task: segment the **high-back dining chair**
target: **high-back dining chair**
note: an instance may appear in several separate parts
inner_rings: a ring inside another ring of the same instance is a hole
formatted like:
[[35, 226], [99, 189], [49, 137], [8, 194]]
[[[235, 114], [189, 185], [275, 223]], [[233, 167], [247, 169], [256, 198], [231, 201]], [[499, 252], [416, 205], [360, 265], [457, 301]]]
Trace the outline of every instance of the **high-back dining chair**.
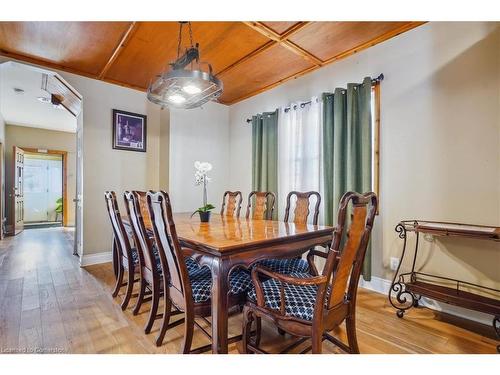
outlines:
[[[317, 226], [319, 215], [319, 209], [321, 201], [321, 197], [319, 193], [314, 191], [304, 192], [292, 191], [287, 194], [284, 221], [287, 222], [292, 222], [298, 225], [306, 225], [309, 218], [311, 201], [314, 202], [314, 207], [313, 211], [312, 224]], [[287, 274], [296, 272], [301, 273], [309, 272], [309, 263], [300, 257], [291, 259], [283, 258], [274, 258], [263, 260], [258, 263], [259, 265], [267, 268], [272, 271]], [[294, 205], [292, 213], [292, 204]], [[315, 202], [311, 200], [315, 198]]]
[[[138, 264], [138, 256], [136, 248], [133, 248], [131, 244], [121, 218], [115, 193], [112, 191], [105, 191], [105, 199], [107, 211], [109, 216], [113, 231], [114, 241], [117, 253], [117, 262], [116, 266], [118, 270], [115, 286], [112, 294], [113, 298], [117, 296], [121, 287], [126, 286], [126, 292], [121, 304], [122, 311], [126, 309], [132, 295], [133, 285], [135, 281], [135, 274], [139, 271]], [[127, 281], [123, 282], [125, 270], [128, 272]]]
[[248, 197], [248, 201], [246, 214], [246, 218], [250, 218], [257, 220], [268, 220], [272, 219], [274, 209], [275, 201], [275, 194], [272, 192], [268, 192], [252, 191]]
[[[252, 278], [255, 288], [248, 293], [249, 301], [244, 308], [243, 337], [243, 351], [262, 353], [258, 346], [259, 334], [252, 343], [249, 339], [249, 333], [252, 321], [256, 321], [259, 328], [261, 318], [271, 319], [280, 329], [301, 338], [287, 347], [285, 351], [295, 347], [310, 337], [312, 341], [312, 353], [322, 353], [322, 342], [325, 338], [348, 353], [359, 353], [355, 324], [355, 313], [357, 289], [362, 267], [378, 204], [377, 196], [373, 193], [360, 194], [353, 192], [348, 192], [342, 197], [338, 213], [338, 224], [335, 229], [332, 243], [328, 252], [309, 250], [308, 261], [315, 256], [324, 257], [326, 261], [322, 274], [296, 277], [268, 271], [258, 266], [252, 270]], [[339, 326], [344, 320], [346, 324], [348, 344], [344, 343], [327, 332]], [[349, 206], [351, 210], [351, 222], [348, 229], [346, 221]], [[259, 276], [264, 276], [268, 279], [262, 282]], [[342, 240], [345, 234], [346, 241]]]
[[133, 191], [126, 191], [124, 194], [124, 200], [134, 240], [136, 244], [139, 261], [140, 283], [139, 293], [136, 304], [133, 311], [134, 316], [138, 313], [142, 305], [145, 300], [147, 287], [151, 292], [151, 296], [152, 302], [148, 319], [144, 329], [145, 333], [149, 333], [157, 316], [157, 312], [161, 293], [161, 289], [162, 271], [157, 251], [150, 237], [147, 232], [144, 222], [140, 202], [140, 196], [139, 192]]
[[319, 209], [321, 201], [321, 197], [319, 193], [315, 191], [304, 192], [292, 191], [287, 195], [286, 201], [286, 205], [284, 219], [285, 222], [289, 222], [290, 218], [290, 213], [292, 206], [292, 200], [294, 196], [296, 198], [294, 203], [295, 205], [293, 212], [293, 222], [296, 224], [303, 225], [307, 224], [310, 212], [311, 197], [315, 197], [316, 201], [314, 207], [312, 223], [314, 225], [318, 224], [319, 213]]
[[239, 217], [241, 208], [242, 200], [242, 193], [239, 191], [231, 192], [233, 191], [226, 191], [223, 196], [223, 200], [221, 210], [221, 215], [228, 216], [234, 216]]
[[[172, 303], [179, 310], [185, 313], [184, 324], [184, 338], [181, 350], [184, 353], [198, 353], [211, 349], [211, 344], [191, 350], [195, 323], [210, 339], [209, 334], [194, 319], [198, 317], [203, 318], [211, 315], [211, 298], [212, 281], [211, 270], [206, 266], [193, 271], [189, 269], [183, 261], [189, 252], [182, 248], [178, 239], [169, 197], [166, 192], [160, 192], [148, 192], [147, 197], [149, 209], [153, 226], [155, 240], [158, 247], [163, 273], [169, 275], [163, 279], [163, 289], [165, 293], [165, 307], [160, 335], [162, 340], [165, 333], [169, 326], [170, 312]], [[243, 304], [246, 292], [252, 285], [249, 273], [236, 268], [229, 276], [229, 301], [228, 308]], [[232, 342], [241, 337], [228, 339], [228, 342]], [[205, 318], [204, 321], [210, 323]]]

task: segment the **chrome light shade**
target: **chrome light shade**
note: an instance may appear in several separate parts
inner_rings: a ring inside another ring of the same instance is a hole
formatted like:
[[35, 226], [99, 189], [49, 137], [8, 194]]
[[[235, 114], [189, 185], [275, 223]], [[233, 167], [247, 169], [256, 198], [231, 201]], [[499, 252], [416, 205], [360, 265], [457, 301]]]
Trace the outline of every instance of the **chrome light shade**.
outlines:
[[148, 100], [154, 103], [171, 108], [190, 109], [198, 107], [209, 101], [215, 100], [222, 94], [223, 88], [223, 83], [210, 73], [199, 70], [188, 70], [180, 68], [181, 69], [175, 69], [158, 76], [156, 80], [148, 87], [147, 96]]

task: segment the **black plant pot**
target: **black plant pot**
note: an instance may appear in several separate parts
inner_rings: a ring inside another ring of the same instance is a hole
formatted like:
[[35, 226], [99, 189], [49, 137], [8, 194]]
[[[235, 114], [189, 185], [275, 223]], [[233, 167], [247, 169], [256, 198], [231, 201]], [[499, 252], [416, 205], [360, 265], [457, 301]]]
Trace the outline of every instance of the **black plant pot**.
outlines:
[[212, 212], [208, 211], [206, 212], [199, 212], [200, 220], [202, 222], [209, 222], [210, 217], [210, 213]]

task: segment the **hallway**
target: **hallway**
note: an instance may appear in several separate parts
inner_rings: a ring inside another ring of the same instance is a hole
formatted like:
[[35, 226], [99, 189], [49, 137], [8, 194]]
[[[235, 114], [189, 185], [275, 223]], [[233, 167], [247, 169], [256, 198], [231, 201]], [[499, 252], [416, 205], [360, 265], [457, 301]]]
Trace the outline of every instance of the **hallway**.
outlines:
[[[80, 269], [77, 257], [73, 256], [72, 231], [63, 228], [25, 230], [19, 235], [0, 242], [0, 353], [178, 353], [183, 332], [183, 324], [168, 332], [163, 346], [158, 348], [153, 344], [160, 323], [155, 323], [152, 334], [145, 335], [142, 328], [146, 320], [149, 305], [145, 304], [137, 317], [130, 313], [135, 299], [126, 311], [122, 312], [119, 306], [120, 294], [114, 301], [111, 295], [113, 277], [110, 263]], [[360, 289], [358, 303], [358, 337], [361, 353], [495, 353], [496, 341], [444, 322], [444, 317], [428, 309], [415, 309], [403, 319], [396, 318], [393, 309], [388, 306], [385, 296]], [[289, 336], [281, 337], [271, 327], [265, 326], [263, 344], [274, 351], [285, 343]], [[230, 336], [238, 334], [241, 329], [240, 315], [230, 319]], [[209, 343], [207, 339], [196, 329], [193, 347]], [[325, 341], [324, 352], [336, 352], [335, 348]], [[229, 346], [230, 352], [237, 353], [237, 343]], [[337, 334], [343, 337], [343, 328]]]

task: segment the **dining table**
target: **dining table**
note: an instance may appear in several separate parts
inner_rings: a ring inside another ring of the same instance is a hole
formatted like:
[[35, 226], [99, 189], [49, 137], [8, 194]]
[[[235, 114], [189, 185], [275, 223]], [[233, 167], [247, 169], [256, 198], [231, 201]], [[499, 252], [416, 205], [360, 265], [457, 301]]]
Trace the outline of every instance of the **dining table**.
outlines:
[[[209, 223], [200, 222], [198, 215], [192, 217], [190, 213], [174, 213], [174, 218], [177, 234], [182, 246], [192, 250], [201, 266], [207, 266], [211, 269], [212, 279], [211, 311], [212, 315], [212, 353], [228, 353], [228, 300], [229, 284], [228, 277], [230, 272], [237, 267], [249, 268], [258, 261], [271, 258], [291, 258], [299, 256], [315, 246], [323, 246], [331, 242], [333, 234], [333, 227], [308, 224], [299, 224], [274, 220], [260, 220], [249, 218], [240, 218], [212, 213]], [[144, 223], [149, 235], [154, 237], [152, 225], [149, 215], [143, 215]], [[114, 246], [113, 258], [116, 265], [117, 259], [116, 246]], [[127, 218], [123, 218], [124, 225], [130, 228]]]

